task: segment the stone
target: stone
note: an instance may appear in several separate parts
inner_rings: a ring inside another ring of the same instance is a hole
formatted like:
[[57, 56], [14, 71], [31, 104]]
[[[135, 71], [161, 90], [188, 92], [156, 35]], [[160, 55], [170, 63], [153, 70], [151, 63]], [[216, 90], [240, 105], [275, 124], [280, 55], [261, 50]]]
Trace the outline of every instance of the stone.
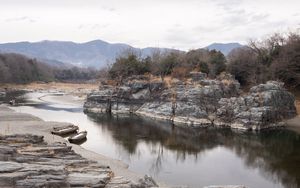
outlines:
[[145, 175], [144, 178], [139, 180], [139, 182], [141, 186], [146, 188], [149, 187], [158, 187], [158, 186], [154, 180], [153, 179], [153, 178], [147, 175]]
[[108, 188], [116, 188], [120, 187], [125, 188], [131, 188], [131, 181], [121, 176], [116, 176], [118, 177], [113, 177], [110, 182], [105, 186]]
[[67, 180], [69, 183], [71, 187], [82, 187], [86, 186], [93, 187], [105, 187], [105, 185], [108, 181], [111, 178], [105, 174], [95, 174], [77, 173], [71, 173], [70, 175], [69, 173]]
[[14, 172], [23, 168], [23, 165], [20, 164], [15, 162], [8, 162], [0, 161], [0, 167], [1, 165], [0, 172], [1, 173], [10, 173]]
[[58, 187], [56, 188], [63, 187], [69, 187], [69, 183], [66, 180], [66, 176], [56, 175], [46, 175], [46, 174], [44, 175], [30, 176], [25, 179], [19, 180], [16, 181], [16, 188], [22, 188], [41, 187]]

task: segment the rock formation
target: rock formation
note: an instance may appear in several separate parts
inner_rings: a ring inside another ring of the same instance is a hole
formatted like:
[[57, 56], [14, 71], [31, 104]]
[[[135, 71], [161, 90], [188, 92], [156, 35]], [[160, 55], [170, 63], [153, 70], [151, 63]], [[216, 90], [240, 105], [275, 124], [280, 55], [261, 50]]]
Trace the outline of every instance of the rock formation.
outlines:
[[0, 135], [0, 187], [32, 188], [33, 187], [92, 187], [123, 188], [127, 187], [130, 188], [140, 187], [138, 188], [159, 187], [151, 177], [146, 176], [135, 183], [123, 177], [114, 177], [113, 173], [109, 167], [101, 165], [94, 161], [88, 160], [75, 153], [70, 146], [68, 146], [64, 143], [58, 143], [48, 144], [43, 141], [43, 136], [25, 134], [23, 135]]
[[228, 74], [222, 74], [216, 79], [210, 79], [203, 73], [191, 72], [191, 79], [184, 82], [174, 79], [169, 85], [165, 82], [159, 81], [151, 81], [142, 76], [135, 76], [123, 81], [120, 86], [115, 86], [104, 84], [100, 86], [99, 91], [89, 94], [84, 106], [86, 112], [119, 114], [122, 113], [132, 113], [143, 116], [170, 121], [177, 125], [186, 125], [194, 127], [205, 127], [209, 126], [228, 127], [243, 129], [250, 129], [257, 130], [277, 126], [281, 126], [283, 120], [294, 117], [296, 114], [293, 95], [283, 88], [283, 83], [272, 81], [251, 88], [249, 92], [244, 95], [239, 88], [239, 83]]
[[70, 147], [62, 143], [55, 143], [50, 145], [45, 143], [42, 136], [26, 135], [11, 135], [7, 136], [0, 136], [0, 186], [3, 187], [60, 187], [104, 187], [113, 176], [112, 172], [108, 166], [99, 166], [96, 162], [90, 161], [73, 152]]

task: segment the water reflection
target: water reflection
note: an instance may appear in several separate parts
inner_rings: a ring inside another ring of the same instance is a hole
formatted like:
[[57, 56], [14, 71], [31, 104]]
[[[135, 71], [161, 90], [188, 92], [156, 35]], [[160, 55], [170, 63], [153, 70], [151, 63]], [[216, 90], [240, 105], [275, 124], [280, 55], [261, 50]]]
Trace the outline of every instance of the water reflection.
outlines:
[[194, 161], [197, 162], [199, 156], [206, 151], [211, 150], [220, 146], [231, 150], [240, 158], [242, 159], [248, 168], [259, 169], [259, 173], [275, 185], [279, 183], [284, 185], [284, 187], [295, 188], [300, 186], [300, 136], [295, 132], [283, 129], [281, 130], [271, 130], [258, 133], [242, 132], [234, 132], [229, 129], [218, 130], [216, 129], [190, 129], [173, 126], [169, 124], [160, 122], [156, 123], [152, 120], [142, 119], [136, 116], [114, 116], [91, 114], [87, 115], [94, 121], [101, 122], [101, 125], [111, 132], [115, 141], [124, 147], [129, 154], [134, 155], [139, 155], [138, 144], [144, 141], [149, 147], [153, 146], [151, 152], [156, 156], [152, 162], [150, 170], [155, 173], [159, 173], [162, 169], [164, 161], [164, 149], [170, 150], [175, 153], [177, 159], [184, 162], [189, 156], [193, 156]]

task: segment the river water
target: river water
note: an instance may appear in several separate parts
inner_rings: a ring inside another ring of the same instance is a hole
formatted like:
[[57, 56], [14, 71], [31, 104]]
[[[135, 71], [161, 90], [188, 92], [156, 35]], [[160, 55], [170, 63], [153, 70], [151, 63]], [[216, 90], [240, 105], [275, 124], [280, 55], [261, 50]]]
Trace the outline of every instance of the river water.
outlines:
[[16, 111], [33, 114], [47, 121], [57, 121], [70, 122], [79, 126], [81, 130], [88, 130], [87, 142], [83, 143], [82, 147], [112, 158], [121, 160], [129, 165], [130, 170], [153, 176], [156, 180], [172, 185], [186, 185], [193, 188], [210, 185], [231, 184], [241, 184], [253, 188], [295, 188], [300, 187], [300, 134], [287, 129], [265, 131], [260, 133], [250, 133], [236, 132], [229, 129], [194, 129], [175, 127], [170, 124], [149, 119], [143, 119], [136, 116], [115, 116], [91, 114], [87, 115], [83, 113], [82, 103], [73, 101], [68, 97], [60, 95], [47, 95], [39, 93], [27, 94], [28, 104], [13, 107]]

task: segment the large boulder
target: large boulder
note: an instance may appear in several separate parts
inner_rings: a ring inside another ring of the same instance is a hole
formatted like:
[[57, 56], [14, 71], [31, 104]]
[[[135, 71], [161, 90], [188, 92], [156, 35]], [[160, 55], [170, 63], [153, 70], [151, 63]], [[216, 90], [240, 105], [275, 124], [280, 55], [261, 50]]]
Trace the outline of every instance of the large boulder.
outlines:
[[283, 88], [283, 84], [279, 82], [270, 81], [265, 84], [261, 84], [257, 86], [251, 88], [249, 93], [243, 96], [237, 97], [226, 98], [222, 98], [219, 102], [219, 107], [217, 111], [217, 117], [220, 121], [225, 123], [234, 128], [249, 129], [254, 129], [254, 130], [272, 127], [277, 126], [281, 126], [283, 120], [291, 118], [296, 116], [295, 100], [292, 94]]

